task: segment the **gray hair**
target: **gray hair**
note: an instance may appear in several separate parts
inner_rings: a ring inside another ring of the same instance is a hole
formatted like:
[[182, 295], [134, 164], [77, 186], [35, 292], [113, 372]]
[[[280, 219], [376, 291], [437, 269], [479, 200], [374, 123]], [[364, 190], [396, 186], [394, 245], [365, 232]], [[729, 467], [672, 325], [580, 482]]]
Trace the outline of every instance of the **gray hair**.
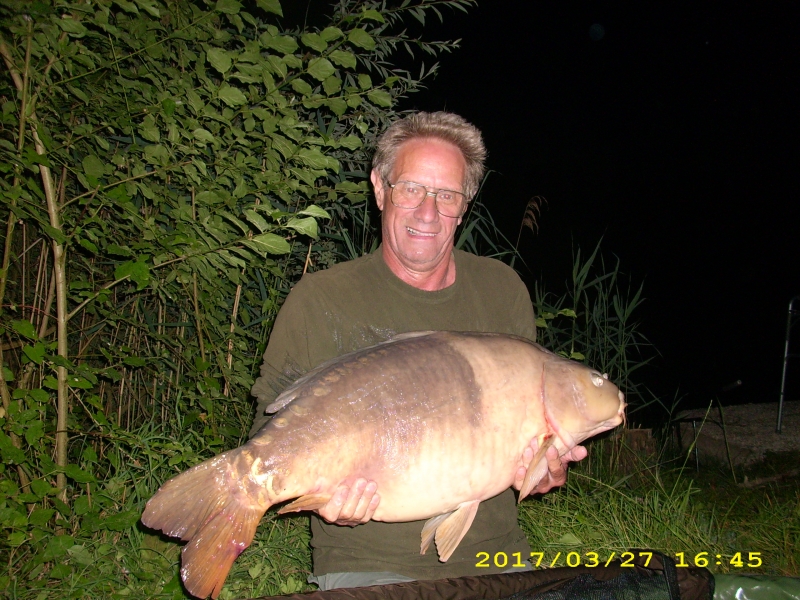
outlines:
[[388, 183], [400, 146], [405, 142], [416, 139], [433, 138], [449, 142], [459, 148], [466, 161], [466, 169], [464, 185], [464, 191], [468, 199], [472, 199], [477, 193], [484, 173], [484, 163], [486, 156], [486, 150], [479, 130], [459, 115], [442, 111], [433, 113], [419, 112], [395, 122], [379, 137], [375, 154], [373, 158], [373, 167], [384, 182]]

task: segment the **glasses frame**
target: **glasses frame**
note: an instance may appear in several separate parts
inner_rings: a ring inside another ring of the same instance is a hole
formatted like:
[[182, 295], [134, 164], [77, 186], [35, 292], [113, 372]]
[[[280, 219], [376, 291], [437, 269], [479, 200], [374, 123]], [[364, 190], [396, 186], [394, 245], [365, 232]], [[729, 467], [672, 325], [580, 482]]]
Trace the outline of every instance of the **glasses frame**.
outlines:
[[[438, 213], [443, 216], [450, 218], [462, 218], [466, 211], [469, 201], [469, 199], [465, 193], [455, 190], [440, 188], [436, 189], [419, 183], [407, 180], [399, 180], [393, 184], [386, 182], [389, 188], [391, 188], [390, 199], [393, 205], [399, 208], [411, 210], [418, 208], [423, 204], [428, 196], [434, 196], [434, 205]], [[413, 207], [409, 207], [399, 206], [394, 200], [393, 193], [396, 185], [401, 183], [412, 184], [420, 187], [425, 190], [425, 195], [419, 203]], [[439, 192], [450, 192], [462, 196], [463, 198], [461, 214], [454, 216], [448, 215], [444, 213], [439, 209], [437, 196]], [[433, 189], [436, 191], [429, 191]]]

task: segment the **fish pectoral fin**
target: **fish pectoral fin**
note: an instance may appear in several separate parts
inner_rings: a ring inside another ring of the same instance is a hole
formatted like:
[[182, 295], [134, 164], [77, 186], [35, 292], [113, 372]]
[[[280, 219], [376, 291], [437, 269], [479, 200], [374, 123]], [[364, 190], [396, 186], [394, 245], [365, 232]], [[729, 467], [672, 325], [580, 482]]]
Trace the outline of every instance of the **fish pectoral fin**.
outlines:
[[546, 452], [554, 443], [555, 436], [551, 435], [542, 442], [536, 454], [529, 464], [522, 486], [519, 493], [518, 503], [528, 496], [547, 472], [548, 468], [546, 457]]
[[477, 512], [480, 503], [479, 499], [461, 504], [457, 510], [447, 515], [441, 515], [445, 517], [438, 523], [435, 530], [435, 540], [440, 562], [445, 562], [449, 559], [471, 526]]
[[453, 513], [451, 512], [429, 519], [424, 525], [421, 536], [421, 541], [420, 554], [424, 555], [434, 538], [438, 526]]
[[283, 514], [291, 512], [299, 512], [305, 510], [315, 510], [321, 508], [326, 505], [332, 496], [325, 494], [310, 494], [299, 497], [294, 501], [278, 510], [278, 514]]

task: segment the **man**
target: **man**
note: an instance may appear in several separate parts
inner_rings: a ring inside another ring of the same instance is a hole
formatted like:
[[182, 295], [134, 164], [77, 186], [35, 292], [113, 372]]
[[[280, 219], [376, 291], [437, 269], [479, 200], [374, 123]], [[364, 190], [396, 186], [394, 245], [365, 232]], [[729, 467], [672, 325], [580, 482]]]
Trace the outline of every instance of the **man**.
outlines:
[[[327, 360], [410, 331], [437, 330], [500, 332], [535, 339], [535, 319], [528, 291], [514, 271], [498, 261], [454, 250], [454, 235], [470, 200], [477, 192], [484, 170], [485, 150], [479, 130], [457, 115], [440, 112], [415, 114], [393, 124], [379, 139], [371, 176], [377, 204], [382, 213], [382, 246], [373, 254], [303, 277], [286, 299], [275, 323], [259, 378], [251, 391], [259, 399], [252, 435], [267, 421], [263, 411], [280, 390], [283, 372], [305, 372]], [[472, 526], [447, 563], [440, 563], [435, 552], [419, 555], [421, 523], [386, 523], [370, 521], [381, 499], [375, 483], [359, 480], [350, 488], [343, 486], [312, 520], [312, 542], [315, 579], [321, 589], [358, 586], [499, 572], [502, 568], [476, 568], [477, 552], [529, 555], [530, 547], [517, 523], [516, 500], [511, 489], [481, 504]], [[580, 446], [561, 461], [553, 448], [548, 454], [549, 476], [533, 491], [542, 493], [566, 481], [566, 460], [581, 460], [587, 452]], [[518, 490], [536, 448], [535, 439], [521, 456], [515, 486]]]

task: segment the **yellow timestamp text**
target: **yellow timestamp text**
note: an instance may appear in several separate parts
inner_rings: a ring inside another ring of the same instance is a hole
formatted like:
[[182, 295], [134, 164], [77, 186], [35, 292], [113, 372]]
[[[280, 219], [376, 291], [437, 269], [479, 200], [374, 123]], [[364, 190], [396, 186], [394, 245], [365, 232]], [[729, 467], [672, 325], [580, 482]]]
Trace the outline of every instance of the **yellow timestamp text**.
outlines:
[[644, 551], [616, 553], [612, 552], [606, 559], [602, 559], [598, 552], [587, 552], [582, 554], [576, 551], [564, 553], [559, 551], [548, 558], [544, 552], [530, 552], [529, 562], [525, 562], [520, 551], [509, 555], [503, 551], [492, 554], [485, 552], [479, 552], [475, 555], [478, 560], [475, 567], [524, 568], [531, 566], [535, 568], [553, 568], [561, 566], [574, 567], [582, 566], [592, 568], [601, 566], [609, 566], [613, 560], [620, 560], [623, 567], [635, 567], [634, 561], [637, 555], [645, 557], [643, 566], [647, 567], [654, 553]]
[[[653, 552], [646, 551], [611, 553], [604, 559], [596, 552], [581, 553], [574, 551], [565, 553], [557, 552], [547, 557], [545, 552], [530, 552], [529, 557], [523, 558], [523, 552], [506, 553], [501, 551], [493, 554], [479, 551], [476, 555], [476, 567], [481, 568], [497, 567], [506, 569], [535, 567], [533, 568], [577, 567], [581, 566], [591, 568], [602, 566], [607, 567], [615, 560], [620, 560], [620, 567], [633, 567], [638, 564], [647, 568], [653, 556]], [[674, 553], [676, 567], [707, 567], [711, 565], [726, 565], [737, 568], [746, 567], [755, 568], [762, 566], [761, 552], [737, 552], [732, 555], [723, 555], [706, 552], [701, 552], [691, 555], [685, 552]], [[636, 561], [637, 555], [641, 560]]]
[[753, 568], [762, 567], [763, 563], [761, 556], [761, 552], [736, 552], [732, 556], [703, 552], [696, 553], [692, 556], [684, 552], [678, 552], [674, 554], [676, 561], [676, 567], [688, 567], [692, 566], [701, 567], [707, 567], [710, 565], [726, 565], [736, 568], [742, 568], [744, 567]]

